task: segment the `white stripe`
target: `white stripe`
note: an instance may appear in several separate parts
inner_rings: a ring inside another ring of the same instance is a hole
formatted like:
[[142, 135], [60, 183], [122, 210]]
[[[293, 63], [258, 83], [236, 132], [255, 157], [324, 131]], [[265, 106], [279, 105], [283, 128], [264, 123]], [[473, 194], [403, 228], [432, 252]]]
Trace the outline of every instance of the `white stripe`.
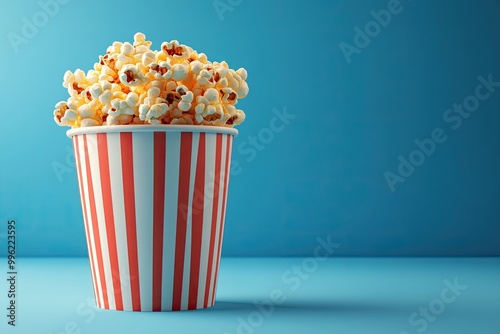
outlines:
[[[227, 201], [229, 190], [230, 168], [232, 144], [233, 137], [230, 135], [224, 135], [225, 140], [224, 151], [224, 165], [221, 166], [221, 170], [223, 170], [223, 177], [221, 182], [225, 182], [222, 188], [225, 189], [225, 195], [220, 204], [221, 215], [220, 224], [220, 237], [219, 235], [220, 243], [220, 251], [218, 255], [217, 262], [219, 266], [219, 269], [215, 278], [216, 282], [213, 293], [214, 295], [214, 304], [215, 300], [218, 282], [218, 278], [220, 271], [220, 262], [222, 255], [223, 240], [224, 232], [225, 220], [227, 208]], [[226, 172], [225, 165], [229, 161], [228, 169]], [[226, 155], [226, 149], [229, 152]], [[224, 211], [221, 209], [224, 208]]]
[[212, 269], [211, 276], [211, 281], [208, 306], [212, 305], [211, 301], [214, 297], [215, 290], [214, 289], [214, 283], [216, 279], [216, 269], [219, 263], [219, 258], [220, 256], [218, 252], [219, 239], [221, 237], [219, 233], [222, 219], [221, 215], [222, 213], [223, 193], [224, 189], [224, 175], [226, 156], [226, 150], [225, 148], [227, 144], [226, 140], [226, 136], [223, 135], [222, 137], [220, 170], [218, 171], [219, 177], [216, 181], [219, 185], [219, 192], [218, 197], [219, 199], [217, 209], [217, 214], [216, 233], [214, 245], [214, 253]]
[[227, 188], [225, 201], [226, 205], [226, 211], [227, 209], [227, 199], [229, 196], [229, 187], [230, 177], [231, 165], [232, 149], [233, 137], [230, 135], [225, 135], [227, 138], [227, 144], [229, 147], [227, 159], [229, 159], [229, 162], [227, 174], [227, 179], [226, 188]]
[[225, 221], [226, 219], [227, 205], [229, 194], [229, 187], [230, 177], [231, 163], [232, 147], [232, 143], [233, 137], [230, 135], [224, 135], [227, 139], [226, 149], [228, 146], [228, 154], [226, 157], [226, 161], [228, 161], [228, 169], [226, 173], [225, 171], [225, 188], [226, 190], [225, 195], [226, 195], [224, 199], [223, 200], [225, 210], [222, 214], [222, 225], [221, 229], [222, 233], [221, 238], [222, 238], [221, 249], [221, 255], [222, 253], [223, 237], [224, 233]]
[[[87, 248], [89, 259], [89, 263], [91, 271], [91, 276], [93, 285], [94, 295], [95, 300], [97, 301], [97, 295], [95, 285], [96, 284], [95, 279], [94, 271], [92, 250], [90, 241], [88, 237], [89, 233], [87, 226], [87, 222], [85, 218], [86, 212], [85, 208], [86, 204], [83, 191], [84, 187], [83, 182], [87, 182], [81, 176], [82, 169], [84, 165], [82, 163], [81, 158], [83, 154], [80, 148], [80, 144], [83, 140], [82, 136], [77, 136], [72, 138], [73, 144], [73, 148], [75, 155], [75, 159], [77, 171], [77, 177], [80, 196], [82, 209], [82, 215], [84, 228], [85, 232], [85, 236], [87, 240]], [[80, 158], [77, 161], [77, 151]], [[77, 147], [76, 140], [78, 140], [78, 145]]]
[[113, 290], [113, 286], [109, 253], [104, 212], [101, 183], [101, 172], [99, 167], [98, 146], [99, 144], [97, 138], [97, 134], [93, 135], [88, 135], [88, 142], [89, 158], [91, 169], [97, 219], [99, 234], [100, 238], [103, 264], [109, 306], [110, 310], [115, 308], [115, 302]]
[[187, 310], [188, 308], [189, 295], [190, 273], [191, 252], [191, 248], [192, 220], [192, 212], [194, 188], [196, 171], [197, 155], [198, 148], [199, 144], [199, 133], [193, 133], [192, 136], [191, 164], [190, 173], [190, 185], [189, 183], [187, 218], [186, 242], [185, 247], [185, 256], [183, 278], [182, 289], [181, 310]]
[[214, 184], [215, 159], [216, 155], [216, 134], [206, 133], [205, 168], [204, 202], [203, 213], [203, 229], [201, 250], [198, 297], [197, 302], [197, 307], [199, 308], [203, 307], [205, 293], [208, 265], [208, 261], [210, 242], [212, 215]]
[[134, 184], [136, 211], [136, 225], [139, 272], [141, 305], [141, 311], [152, 311], [152, 265], [153, 215], [153, 175], [154, 171], [153, 166], [153, 132], [150, 133], [133, 133], [133, 154]]
[[[89, 175], [87, 175], [87, 169], [84, 146], [84, 141], [86, 140], [83, 135], [79, 138], [80, 154], [80, 163], [82, 168], [83, 190], [84, 188], [85, 198], [84, 198], [86, 205], [86, 215], [88, 220], [87, 225], [89, 229], [89, 247], [91, 248], [92, 256], [92, 260], [95, 265], [94, 270], [95, 277], [94, 278], [96, 284], [94, 288], [97, 296], [96, 301], [98, 306], [102, 308], [104, 307], [103, 293], [100, 279], [99, 264], [98, 266], [96, 247], [94, 237], [93, 223], [92, 218], [89, 191], [88, 183], [89, 179]], [[89, 136], [90, 135], [86, 135], [87, 139], [87, 147], [88, 149]], [[92, 171], [90, 176], [94, 176], [93, 175]]]
[[[217, 287], [218, 283], [218, 278], [220, 271], [220, 262], [222, 255], [223, 240], [224, 232], [225, 220], [227, 208], [227, 200], [229, 192], [230, 166], [232, 144], [233, 136], [229, 135], [222, 135], [226, 139], [224, 147], [224, 163], [221, 167], [223, 171], [223, 177], [221, 181], [225, 182], [222, 187], [225, 191], [226, 196], [223, 199], [220, 204], [221, 215], [220, 226], [220, 250], [217, 261], [218, 261], [219, 268], [216, 279], [216, 284], [214, 288], [213, 294], [216, 296]], [[227, 161], [229, 161], [228, 169], [226, 173], [225, 166]], [[221, 211], [223, 207], [226, 210]], [[228, 154], [225, 153], [228, 150]], [[214, 302], [215, 304], [215, 297]]]
[[[96, 304], [100, 305], [99, 296], [99, 291], [96, 270], [97, 272], [97, 268], [95, 256], [95, 250], [93, 246], [92, 231], [90, 226], [91, 220], [89, 213], [88, 192], [85, 159], [83, 142], [84, 140], [83, 136], [78, 136], [78, 145], [76, 149], [79, 153], [79, 159], [78, 163], [81, 174], [81, 194], [82, 210], [84, 222], [84, 227], [86, 231], [87, 243], [89, 260], [91, 268], [91, 274], [93, 282], [94, 297], [96, 302]], [[85, 212], [84, 209], [84, 202], [85, 204]]]
[[162, 274], [162, 310], [172, 310], [173, 294], [174, 266], [176, 239], [177, 206], [178, 200], [178, 187], [179, 173], [180, 151], [180, 132], [166, 132], [166, 165], [165, 188], [164, 225], [163, 248], [163, 255], [162, 259], [163, 263]]
[[[225, 190], [226, 188], [225, 196], [223, 200], [225, 210], [222, 214], [222, 231], [224, 231], [224, 227], [227, 208], [227, 199], [229, 195], [229, 191], [230, 171], [230, 166], [232, 137], [229, 135], [224, 135], [225, 138], [226, 136], [226, 149], [228, 149], [228, 155], [225, 156], [226, 163], [229, 159], [229, 163], [227, 173], [224, 168], [224, 181], [226, 182], [224, 185]], [[224, 167], [225, 169], [225, 164]]]
[[126, 225], [124, 203], [121, 154], [120, 133], [111, 133], [106, 135], [108, 136], [108, 148], [112, 205], [113, 212], [115, 223], [115, 230], [118, 260], [119, 274], [122, 296], [124, 310], [132, 310], [131, 288], [129, 270]]

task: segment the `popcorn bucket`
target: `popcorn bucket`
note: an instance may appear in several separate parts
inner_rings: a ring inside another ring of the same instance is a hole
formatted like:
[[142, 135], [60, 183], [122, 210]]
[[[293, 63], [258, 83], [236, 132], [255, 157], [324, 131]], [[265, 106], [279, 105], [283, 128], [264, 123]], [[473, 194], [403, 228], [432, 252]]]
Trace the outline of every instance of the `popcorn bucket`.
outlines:
[[90, 265], [96, 303], [98, 307], [112, 310], [153, 311], [190, 310], [214, 306], [224, 226], [233, 137], [239, 132], [232, 128], [209, 126], [169, 125], [124, 125], [120, 126], [100, 126], [72, 129], [66, 132], [73, 142]]

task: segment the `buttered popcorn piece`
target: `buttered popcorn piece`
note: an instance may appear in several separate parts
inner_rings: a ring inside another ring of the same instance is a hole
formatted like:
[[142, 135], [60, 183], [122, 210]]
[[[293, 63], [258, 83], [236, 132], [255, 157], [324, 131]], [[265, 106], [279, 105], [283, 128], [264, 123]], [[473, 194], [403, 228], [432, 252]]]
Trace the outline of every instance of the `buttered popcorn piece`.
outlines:
[[174, 40], [162, 43], [160, 50], [151, 50], [151, 41], [147, 41], [143, 33], [135, 33], [133, 42], [114, 42], [87, 73], [79, 69], [73, 72], [68, 70], [64, 75], [63, 85], [68, 91], [69, 99], [56, 104], [54, 112], [54, 121], [61, 126], [79, 127], [109, 125], [142, 124], [190, 124], [227, 126], [231, 127], [242, 123], [245, 118], [244, 111], [234, 108], [238, 101], [248, 95], [247, 72], [242, 68], [236, 70], [230, 69], [227, 62], [210, 62], [204, 53], [199, 53], [191, 48]]
[[145, 78], [144, 77], [139, 65], [138, 66], [130, 64], [126, 64], [128, 65], [124, 65], [120, 71], [120, 76], [119, 74], [120, 81], [122, 84], [128, 87], [132, 87], [136, 86], [141, 85]]
[[185, 60], [187, 60], [191, 53], [192, 49], [189, 47], [185, 45], [179, 44], [178, 40], [173, 40], [170, 42], [166, 42], [162, 43], [161, 49], [164, 54], [165, 54], [176, 62], [180, 63], [184, 61]]
[[148, 123], [155, 124], [160, 124], [161, 120], [160, 119], [164, 117], [169, 109], [169, 105], [167, 104], [167, 100], [160, 97], [161, 91], [160, 87], [151, 87], [147, 92], [146, 96], [139, 107], [138, 112], [139, 119]]
[[92, 82], [97, 79], [92, 77], [87, 77], [85, 73], [79, 69], [72, 73], [71, 71], [67, 71], [64, 75], [63, 87], [67, 88], [70, 96], [76, 96], [83, 92]]
[[176, 92], [181, 96], [181, 101], [178, 103], [177, 108], [182, 111], [189, 111], [191, 108], [191, 102], [193, 101], [194, 97], [194, 96], [193, 92], [189, 91], [185, 86], [181, 85], [176, 88]]
[[215, 88], [208, 88], [202, 96], [201, 95], [196, 98], [197, 103], [195, 107], [195, 118], [197, 122], [201, 124], [204, 121], [212, 122], [222, 117], [224, 113], [220, 98], [219, 93]]
[[59, 125], [66, 126], [73, 126], [77, 118], [77, 114], [75, 110], [71, 110], [68, 106], [66, 101], [61, 101], [56, 104], [55, 108], [54, 113], [53, 112], [55, 122]]
[[153, 62], [148, 65], [149, 70], [148, 73], [151, 76], [156, 80], [160, 80], [162, 79], [167, 80], [171, 78], [172, 76], [172, 68], [170, 64], [166, 61], [160, 61], [159, 63]]

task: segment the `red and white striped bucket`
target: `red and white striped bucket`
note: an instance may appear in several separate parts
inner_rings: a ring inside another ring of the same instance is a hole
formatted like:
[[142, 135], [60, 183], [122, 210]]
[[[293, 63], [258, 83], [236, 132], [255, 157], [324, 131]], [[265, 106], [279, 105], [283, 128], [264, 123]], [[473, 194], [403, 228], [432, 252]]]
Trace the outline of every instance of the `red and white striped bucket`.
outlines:
[[221, 127], [174, 125], [163, 126], [143, 125], [126, 126], [106, 126], [72, 129], [66, 132], [73, 142], [90, 264], [96, 303], [99, 308], [118, 310], [153, 311], [188, 310], [214, 306], [224, 226], [233, 137], [239, 132], [235, 129]]

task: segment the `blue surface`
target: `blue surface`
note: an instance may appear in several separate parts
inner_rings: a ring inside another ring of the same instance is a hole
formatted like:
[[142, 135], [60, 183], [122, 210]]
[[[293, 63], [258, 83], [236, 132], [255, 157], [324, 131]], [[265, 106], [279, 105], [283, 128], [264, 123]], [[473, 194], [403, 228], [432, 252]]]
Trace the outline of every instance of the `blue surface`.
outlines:
[[[215, 307], [204, 310], [159, 313], [107, 311], [94, 308], [89, 266], [87, 258], [20, 258], [18, 262], [18, 293], [17, 325], [15, 329], [7, 326], [5, 318], [0, 323], [0, 332], [31, 334], [88, 333], [100, 334], [109, 333], [198, 333], [219, 334], [252, 333], [259, 334], [272, 333], [407, 334], [421, 333], [432, 334], [498, 334], [500, 326], [500, 258], [331, 258], [321, 262], [304, 258], [223, 258]], [[420, 313], [420, 308], [428, 308], [428, 321]], [[4, 306], [7, 298], [1, 293], [0, 302]], [[266, 304], [264, 311], [260, 311], [256, 304]], [[448, 288], [449, 284], [457, 286], [455, 293]], [[269, 301], [281, 291], [274, 304]]]
[[[343, 245], [338, 255], [384, 256], [419, 255], [500, 255], [500, 176], [500, 136], [500, 93], [497, 88], [466, 118], [451, 117], [446, 110], [474, 95], [480, 76], [500, 82], [500, 2], [495, 0], [467, 1], [439, 0], [401, 0], [399, 5], [392, 0], [350, 1], [297, 1], [183, 0], [160, 5], [156, 0], [130, 6], [120, 1], [63, 1], [55, 8], [53, 0], [4, 0], [0, 6], [1, 68], [3, 81], [0, 93], [0, 222], [13, 217], [19, 222], [21, 256], [86, 256], [82, 217], [70, 141], [52, 119], [53, 104], [68, 96], [61, 86], [64, 71], [79, 68], [88, 69], [114, 40], [130, 41], [136, 31], [143, 31], [157, 49], [164, 40], [176, 39], [206, 53], [211, 60], [227, 60], [231, 68], [245, 67], [249, 74], [250, 95], [238, 104], [248, 115], [236, 139], [223, 255], [302, 256], [310, 255], [317, 238], [332, 235]], [[420, 158], [421, 164], [391, 184], [386, 181], [385, 172], [398, 173], [399, 159], [419, 159], [417, 141], [427, 139], [435, 129], [442, 129], [445, 140]], [[265, 137], [272, 120], [284, 111], [295, 117], [286, 120], [283, 129]], [[51, 2], [45, 23], [42, 8]], [[41, 26], [30, 32], [28, 25], [36, 21]], [[376, 25], [375, 16], [386, 26]], [[363, 37], [358, 28], [372, 36]], [[343, 52], [349, 43], [351, 54]]]

